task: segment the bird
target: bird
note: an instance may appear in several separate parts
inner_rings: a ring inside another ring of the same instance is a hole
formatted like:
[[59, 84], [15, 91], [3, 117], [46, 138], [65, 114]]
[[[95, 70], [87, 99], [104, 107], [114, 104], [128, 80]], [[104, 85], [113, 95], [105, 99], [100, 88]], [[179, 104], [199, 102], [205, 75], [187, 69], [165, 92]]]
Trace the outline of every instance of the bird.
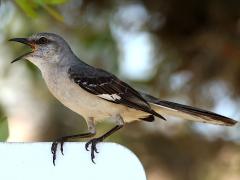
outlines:
[[[140, 92], [121, 80], [111, 73], [99, 68], [94, 67], [81, 60], [76, 56], [67, 42], [59, 35], [47, 32], [39, 32], [25, 38], [13, 38], [8, 41], [18, 42], [26, 45], [30, 47], [31, 51], [24, 54], [18, 57], [11, 62], [13, 63], [21, 59], [26, 59], [38, 67], [47, 86], [52, 95], [57, 99], [65, 106], [80, 115], [86, 120], [88, 131], [84, 133], [70, 135], [58, 138], [52, 144], [51, 149], [53, 164], [55, 164], [57, 148], [60, 144], [61, 153], [63, 154], [63, 143], [71, 139], [82, 138], [93, 138], [85, 143], [86, 150], [90, 152], [92, 162], [95, 163], [95, 156], [98, 152], [97, 148], [97, 144], [101, 142], [114, 133], [122, 128], [126, 124], [135, 121], [143, 121], [152, 122], [158, 118], [166, 121], [166, 116], [174, 116], [189, 120], [200, 122], [228, 126], [233, 126], [238, 122], [232, 119], [212, 112], [197, 108], [173, 102], [162, 100], [146, 93]], [[107, 119], [109, 119], [115, 123], [114, 127], [99, 137], [94, 137], [96, 134], [96, 124]]]

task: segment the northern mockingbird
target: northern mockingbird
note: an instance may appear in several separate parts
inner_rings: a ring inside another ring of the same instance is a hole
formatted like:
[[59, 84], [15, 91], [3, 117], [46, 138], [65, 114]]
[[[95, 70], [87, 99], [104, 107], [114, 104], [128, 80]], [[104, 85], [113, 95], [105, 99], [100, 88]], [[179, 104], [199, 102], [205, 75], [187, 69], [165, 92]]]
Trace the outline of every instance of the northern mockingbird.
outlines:
[[94, 163], [95, 153], [98, 153], [96, 146], [98, 142], [102, 142], [104, 139], [124, 126], [124, 124], [134, 121], [146, 121], [150, 122], [154, 121], [155, 117], [165, 120], [164, 115], [170, 115], [180, 117], [189, 120], [214, 124], [232, 126], [238, 122], [234, 120], [208, 111], [172, 102], [161, 100], [150, 95], [139, 92], [112, 74], [103, 70], [91, 66], [82, 61], [75, 55], [66, 41], [58, 35], [51, 33], [38, 33], [26, 38], [14, 38], [9, 40], [22, 43], [31, 47], [32, 51], [24, 54], [11, 62], [17, 61], [23, 58], [29, 60], [39, 68], [46, 83], [52, 94], [64, 105], [73, 111], [83, 116], [87, 123], [88, 127], [88, 133], [78, 134], [62, 137], [53, 142], [51, 149], [53, 156], [53, 162], [55, 165], [56, 153], [58, 144], [60, 144], [62, 155], [63, 153], [63, 143], [69, 139], [78, 138], [86, 138], [93, 137], [96, 133], [95, 124], [106, 119], [111, 119], [116, 122], [116, 126], [101, 136], [88, 141], [85, 146], [87, 151], [91, 144], [91, 159]]

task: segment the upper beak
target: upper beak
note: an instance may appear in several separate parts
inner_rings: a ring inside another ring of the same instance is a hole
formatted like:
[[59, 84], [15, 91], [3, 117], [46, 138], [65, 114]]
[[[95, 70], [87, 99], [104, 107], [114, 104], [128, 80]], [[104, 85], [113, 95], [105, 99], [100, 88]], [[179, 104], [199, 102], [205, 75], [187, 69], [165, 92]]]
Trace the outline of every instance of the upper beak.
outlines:
[[9, 39], [9, 41], [13, 41], [25, 44], [29, 46], [30, 46], [30, 41], [26, 38], [11, 38], [13, 39]]
[[[29, 46], [33, 49], [34, 49], [34, 44], [26, 38], [11, 38], [13, 39], [9, 39], [9, 41], [13, 41], [25, 44]], [[18, 57], [11, 62], [12, 63], [13, 63], [23, 58], [27, 55], [31, 54], [33, 51], [29, 52], [28, 52]]]

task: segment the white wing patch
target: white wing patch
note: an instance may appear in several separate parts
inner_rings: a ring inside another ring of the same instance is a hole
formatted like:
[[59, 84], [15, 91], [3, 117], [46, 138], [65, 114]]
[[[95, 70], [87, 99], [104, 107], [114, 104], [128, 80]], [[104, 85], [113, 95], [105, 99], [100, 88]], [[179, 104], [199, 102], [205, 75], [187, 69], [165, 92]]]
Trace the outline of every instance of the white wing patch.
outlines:
[[102, 98], [105, 99], [112, 101], [119, 100], [122, 98], [116, 94], [100, 94], [102, 95], [97, 95], [97, 96]]

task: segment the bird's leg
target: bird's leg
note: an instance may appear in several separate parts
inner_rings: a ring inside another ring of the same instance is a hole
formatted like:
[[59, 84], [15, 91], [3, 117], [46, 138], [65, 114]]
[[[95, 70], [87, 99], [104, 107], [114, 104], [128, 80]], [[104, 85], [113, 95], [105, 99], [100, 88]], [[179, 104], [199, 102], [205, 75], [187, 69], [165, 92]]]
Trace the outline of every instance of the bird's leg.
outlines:
[[119, 115], [116, 116], [116, 117], [118, 125], [117, 125], [113, 128], [101, 136], [97, 138], [94, 138], [87, 142], [85, 146], [86, 150], [89, 151], [88, 147], [89, 147], [90, 143], [91, 145], [91, 159], [93, 163], [95, 163], [94, 161], [95, 157], [95, 153], [99, 153], [98, 152], [96, 147], [97, 143], [101, 142], [109, 136], [120, 129], [124, 126], [124, 122], [121, 116]]
[[61, 147], [60, 145], [62, 155], [64, 155], [63, 151], [63, 147], [64, 141], [65, 143], [68, 139], [83, 138], [87, 138], [91, 137], [95, 135], [95, 133], [89, 132], [87, 133], [77, 134], [69, 136], [65, 136], [60, 138], [56, 140], [52, 143], [51, 150], [53, 157], [53, 163], [55, 166], [56, 154], [58, 145], [60, 142]]
[[62, 155], [64, 155], [63, 150], [63, 146], [64, 142], [65, 142], [69, 139], [84, 138], [88, 138], [94, 136], [96, 133], [95, 126], [93, 118], [88, 118], [87, 122], [88, 126], [88, 128], [89, 132], [87, 133], [78, 134], [67, 136], [62, 137], [56, 140], [52, 143], [51, 150], [53, 157], [53, 163], [55, 167], [56, 154], [58, 145], [60, 142], [60, 147]]

